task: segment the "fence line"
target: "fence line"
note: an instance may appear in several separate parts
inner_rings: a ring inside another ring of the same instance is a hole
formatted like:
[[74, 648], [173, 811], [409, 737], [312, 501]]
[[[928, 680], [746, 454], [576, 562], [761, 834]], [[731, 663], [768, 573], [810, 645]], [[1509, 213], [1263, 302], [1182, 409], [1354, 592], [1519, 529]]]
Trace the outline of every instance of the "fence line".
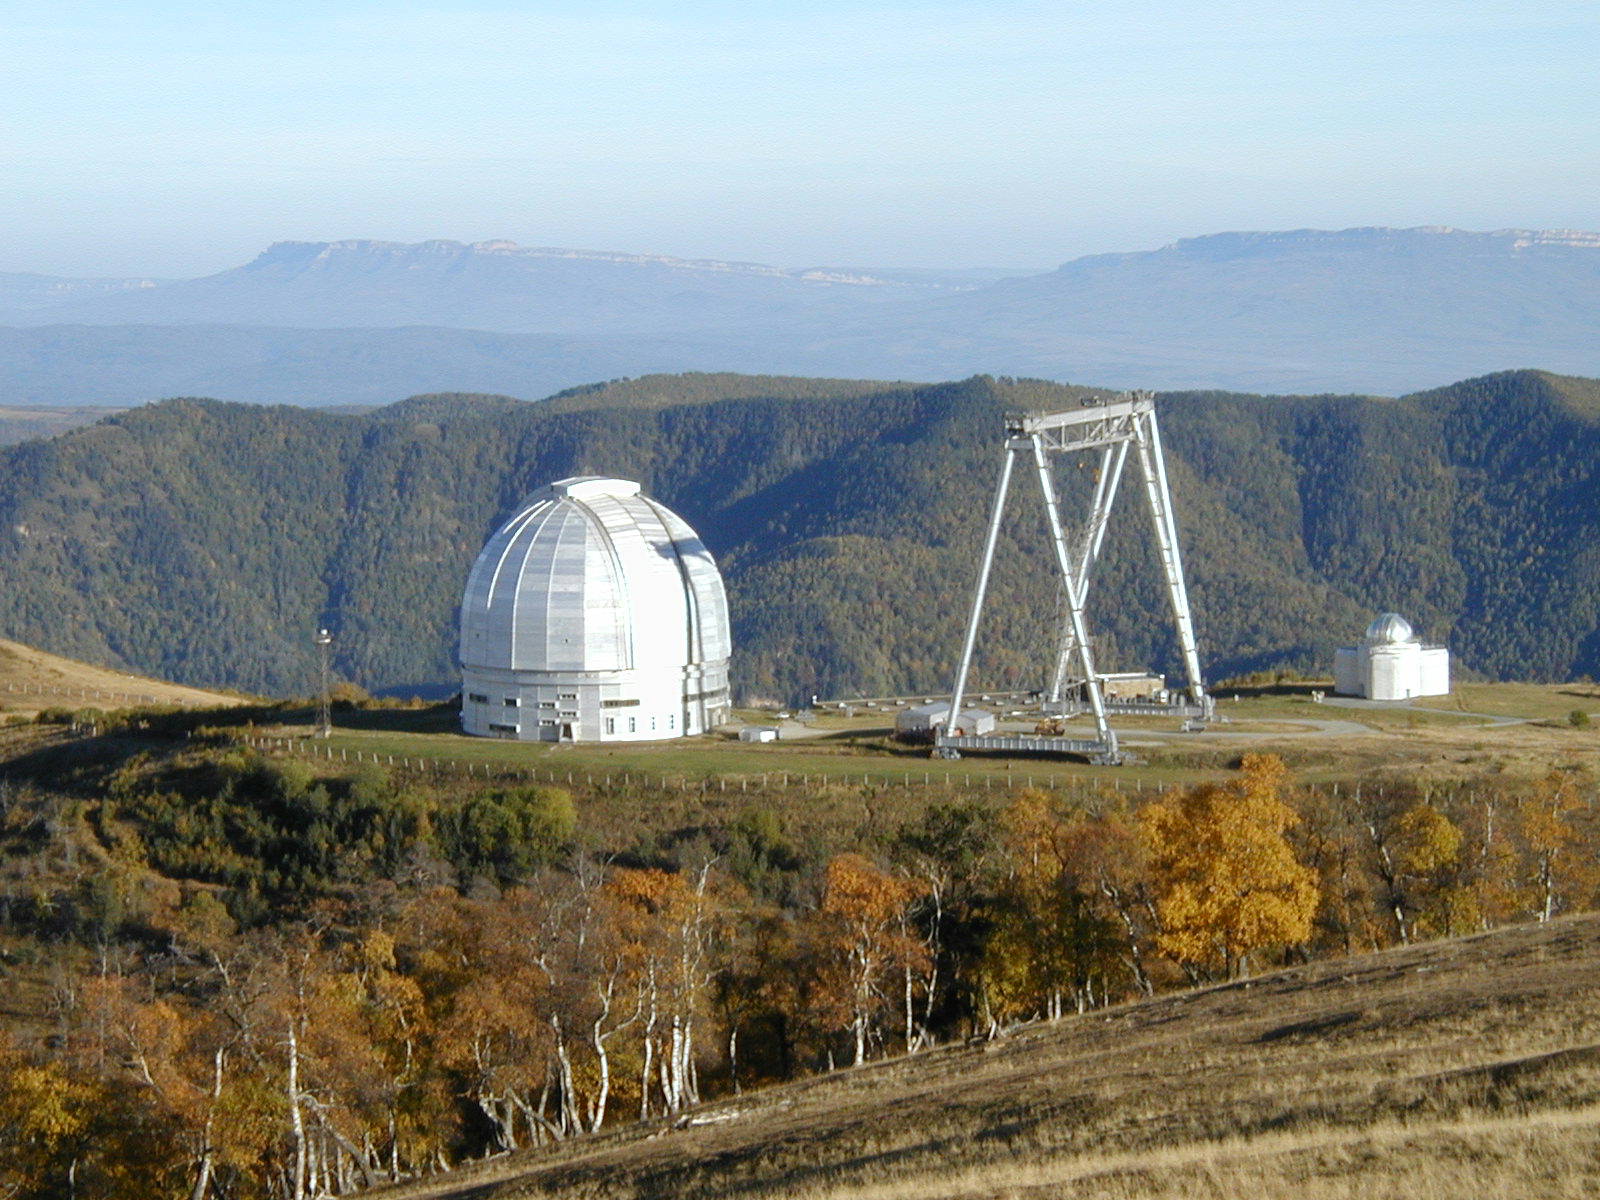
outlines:
[[114, 691], [84, 687], [51, 687], [46, 685], [8, 681], [5, 686], [8, 693], [49, 697], [123, 701], [151, 705], [162, 704], [160, 698], [149, 694]]
[[1148, 788], [1142, 781], [1103, 777], [1067, 777], [1010, 772], [1003, 775], [943, 770], [844, 773], [840, 774], [777, 772], [728, 774], [694, 777], [626, 771], [619, 773], [546, 769], [433, 757], [388, 754], [324, 745], [310, 739], [240, 735], [236, 740], [255, 749], [284, 751], [337, 762], [375, 765], [476, 778], [601, 787], [608, 790], [615, 786], [726, 793], [735, 785], [741, 794], [777, 787], [784, 791], [796, 783], [803, 787], [843, 784], [847, 786], [960, 789], [990, 793], [1019, 787], [1084, 790], [1105, 788], [1137, 795], [1162, 788]]

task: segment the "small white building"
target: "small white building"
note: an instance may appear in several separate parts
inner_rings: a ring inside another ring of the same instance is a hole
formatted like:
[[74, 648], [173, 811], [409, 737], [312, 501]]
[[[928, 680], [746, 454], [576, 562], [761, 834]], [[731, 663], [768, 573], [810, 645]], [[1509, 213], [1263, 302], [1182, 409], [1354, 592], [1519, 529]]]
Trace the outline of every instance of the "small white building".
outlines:
[[[949, 713], [950, 701], [934, 701], [908, 708], [896, 715], [895, 726], [896, 735], [907, 740], [925, 740], [931, 738], [937, 729], [943, 726]], [[959, 732], [966, 735], [980, 735], [994, 732], [996, 722], [993, 714], [985, 710], [967, 709], [962, 712], [957, 723]]]
[[1334, 662], [1335, 692], [1342, 695], [1357, 696], [1375, 700], [1404, 700], [1416, 697], [1449, 694], [1449, 650], [1442, 646], [1425, 645], [1415, 636], [1411, 625], [1400, 615], [1392, 612], [1379, 615], [1371, 624], [1359, 646], [1336, 649]]
[[780, 728], [771, 726], [744, 726], [738, 732], [738, 737], [741, 742], [754, 743], [767, 743], [779, 741], [780, 736]]

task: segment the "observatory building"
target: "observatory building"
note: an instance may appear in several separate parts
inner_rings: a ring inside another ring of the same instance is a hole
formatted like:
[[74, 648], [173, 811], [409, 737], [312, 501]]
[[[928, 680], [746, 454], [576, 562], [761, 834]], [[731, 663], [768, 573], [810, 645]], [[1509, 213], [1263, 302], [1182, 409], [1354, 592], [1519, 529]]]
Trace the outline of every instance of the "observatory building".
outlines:
[[462, 727], [469, 734], [535, 741], [639, 741], [697, 734], [728, 719], [730, 634], [723, 581], [713, 559], [695, 532], [671, 510], [642, 494], [636, 482], [612, 478], [576, 477], [555, 482], [534, 495], [490, 539], [471, 569], [461, 607]]
[[1382, 613], [1369, 625], [1360, 645], [1335, 650], [1335, 693], [1377, 700], [1402, 700], [1414, 697], [1449, 694], [1449, 650], [1442, 646], [1427, 646], [1415, 637], [1411, 626], [1400, 614]]

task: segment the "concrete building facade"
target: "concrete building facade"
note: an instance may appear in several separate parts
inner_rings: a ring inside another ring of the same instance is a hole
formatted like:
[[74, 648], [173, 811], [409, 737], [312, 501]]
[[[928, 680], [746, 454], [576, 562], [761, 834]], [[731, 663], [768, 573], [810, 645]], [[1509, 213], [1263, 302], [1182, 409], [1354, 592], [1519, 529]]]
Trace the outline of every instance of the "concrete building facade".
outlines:
[[1377, 700], [1404, 700], [1416, 697], [1448, 694], [1450, 687], [1449, 650], [1443, 646], [1425, 645], [1415, 636], [1411, 624], [1398, 614], [1390, 612], [1379, 615], [1369, 626], [1360, 644], [1335, 651], [1335, 693]]

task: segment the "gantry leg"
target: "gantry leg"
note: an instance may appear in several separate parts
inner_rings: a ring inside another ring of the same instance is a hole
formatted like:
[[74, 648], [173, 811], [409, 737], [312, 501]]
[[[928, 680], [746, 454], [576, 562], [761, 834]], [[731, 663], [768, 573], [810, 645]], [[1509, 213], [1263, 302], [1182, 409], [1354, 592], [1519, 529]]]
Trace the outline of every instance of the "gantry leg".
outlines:
[[1187, 674], [1189, 695], [1196, 705], [1207, 706], [1207, 701], [1198, 658], [1197, 647], [1187, 595], [1173, 508], [1155, 415], [1152, 410], [1135, 421], [1134, 430], [1145, 488], [1157, 539], [1159, 556], [1165, 576], [1169, 601]]
[[1008, 444], [1004, 454], [989, 523], [959, 667], [952, 693], [951, 705], [944, 727], [945, 733], [953, 733], [957, 727], [975, 645], [976, 638], [1011, 476], [1015, 454], [1013, 448]]
[[1099, 683], [1095, 673], [1092, 651], [1084, 627], [1084, 589], [1077, 578], [1071, 554], [1062, 525], [1049, 463], [1041, 438], [1035, 433], [1031, 438], [1034, 465], [1045, 505], [1054, 552], [1067, 592], [1070, 629], [1078, 647], [1078, 656], [1100, 740], [1106, 747], [1106, 752], [1113, 757], [1116, 752], [1116, 741], [1107, 721]]
[[[1078, 575], [1083, 598], [1086, 603], [1094, 566], [1099, 556], [1127, 457], [1128, 442], [1122, 441], [1103, 448], [1089, 520], [1085, 527], [1079, 562]], [[1061, 619], [1057, 656], [1048, 694], [1051, 703], [1060, 704], [1072, 677], [1073, 663], [1077, 656], [1077, 642], [1070, 619]]]

